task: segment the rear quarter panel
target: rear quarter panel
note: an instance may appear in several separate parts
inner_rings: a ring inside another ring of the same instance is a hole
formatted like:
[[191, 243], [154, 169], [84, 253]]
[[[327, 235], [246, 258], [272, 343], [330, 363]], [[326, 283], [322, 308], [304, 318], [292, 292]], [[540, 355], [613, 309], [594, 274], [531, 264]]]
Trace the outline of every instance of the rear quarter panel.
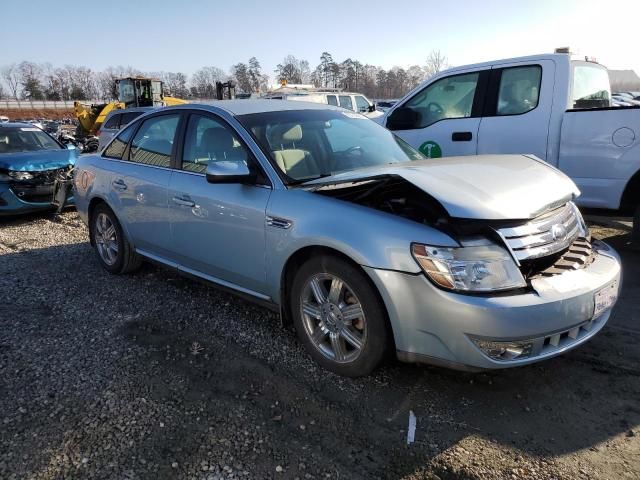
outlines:
[[583, 194], [578, 199], [578, 203], [583, 206], [602, 208], [619, 208], [622, 193], [628, 181], [640, 168], [640, 107], [636, 108], [614, 108], [598, 110], [568, 110], [564, 115], [561, 130], [561, 139], [559, 157], [559, 168], [573, 179]]

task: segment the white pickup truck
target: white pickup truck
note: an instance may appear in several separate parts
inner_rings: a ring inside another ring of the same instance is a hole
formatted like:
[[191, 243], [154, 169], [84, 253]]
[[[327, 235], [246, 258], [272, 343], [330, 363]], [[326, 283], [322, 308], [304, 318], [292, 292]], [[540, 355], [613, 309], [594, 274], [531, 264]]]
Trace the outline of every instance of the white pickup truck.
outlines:
[[452, 68], [427, 80], [412, 90], [382, 117], [376, 120], [429, 157], [505, 153], [532, 154], [558, 168], [574, 180], [582, 194], [577, 200], [579, 205], [586, 207], [627, 210], [635, 213], [634, 238], [640, 237], [640, 107], [612, 107], [609, 77], [605, 67], [585, 58], [577, 59], [569, 54], [555, 53], [495, 61]]

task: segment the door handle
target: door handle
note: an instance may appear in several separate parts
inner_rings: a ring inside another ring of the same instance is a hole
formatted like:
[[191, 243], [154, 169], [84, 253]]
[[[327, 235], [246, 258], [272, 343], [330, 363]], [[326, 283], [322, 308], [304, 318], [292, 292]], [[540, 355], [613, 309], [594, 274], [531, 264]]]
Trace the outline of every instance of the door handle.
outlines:
[[456, 142], [467, 141], [471, 141], [473, 137], [472, 133], [470, 132], [453, 132], [452, 135], [452, 141]]
[[122, 179], [119, 179], [112, 181], [112, 186], [117, 190], [118, 190], [122, 191], [127, 189], [127, 185], [126, 184]]
[[176, 197], [174, 196], [172, 200], [176, 204], [181, 206], [194, 207], [195, 207], [196, 203], [187, 197]]

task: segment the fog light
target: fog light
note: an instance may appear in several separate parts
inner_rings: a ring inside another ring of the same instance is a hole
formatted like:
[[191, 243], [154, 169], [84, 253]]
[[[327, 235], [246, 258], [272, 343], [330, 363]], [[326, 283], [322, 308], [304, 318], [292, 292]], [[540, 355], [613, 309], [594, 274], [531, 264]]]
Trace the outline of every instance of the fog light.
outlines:
[[506, 361], [528, 358], [531, 354], [533, 343], [530, 341], [510, 341], [504, 342], [478, 339], [472, 338], [473, 343], [486, 355], [493, 360]]

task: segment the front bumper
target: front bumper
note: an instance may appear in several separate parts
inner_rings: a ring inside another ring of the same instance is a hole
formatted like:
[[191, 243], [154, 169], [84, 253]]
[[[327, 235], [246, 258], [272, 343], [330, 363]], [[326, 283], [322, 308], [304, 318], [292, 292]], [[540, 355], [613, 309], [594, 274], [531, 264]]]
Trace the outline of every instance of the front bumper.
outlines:
[[[585, 268], [550, 277], [532, 280], [532, 290], [525, 293], [486, 295], [464, 295], [438, 289], [424, 276], [364, 267], [382, 294], [390, 319], [399, 360], [429, 363], [458, 369], [471, 370], [504, 368], [528, 364], [558, 355], [585, 342], [599, 331], [609, 318], [611, 307], [594, 319], [595, 293], [615, 282], [620, 289], [621, 281], [620, 259], [615, 251], [601, 242], [593, 242], [596, 253], [594, 261]], [[534, 345], [530, 356], [512, 360], [495, 360], [485, 355], [470, 339], [479, 338], [495, 341], [510, 341], [531, 340]]]
[[[36, 202], [26, 201], [22, 199], [12, 190], [8, 184], [0, 183], [0, 216], [8, 216], [24, 214], [42, 211], [50, 210], [55, 208], [50, 201], [44, 202], [40, 201]], [[67, 204], [73, 204], [73, 197], [68, 199]]]

